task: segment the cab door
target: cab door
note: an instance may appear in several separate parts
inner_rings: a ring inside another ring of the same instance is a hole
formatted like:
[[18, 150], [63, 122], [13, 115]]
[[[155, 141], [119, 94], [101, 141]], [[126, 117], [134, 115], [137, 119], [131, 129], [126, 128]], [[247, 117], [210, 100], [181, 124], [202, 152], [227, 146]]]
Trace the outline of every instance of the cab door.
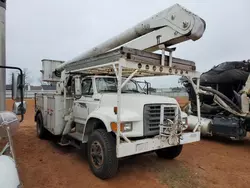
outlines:
[[97, 107], [99, 102], [94, 99], [93, 83], [93, 79], [91, 78], [87, 78], [82, 81], [82, 97], [79, 99], [74, 101], [74, 109], [73, 107], [74, 119], [76, 123], [84, 124], [85, 126], [88, 115]]

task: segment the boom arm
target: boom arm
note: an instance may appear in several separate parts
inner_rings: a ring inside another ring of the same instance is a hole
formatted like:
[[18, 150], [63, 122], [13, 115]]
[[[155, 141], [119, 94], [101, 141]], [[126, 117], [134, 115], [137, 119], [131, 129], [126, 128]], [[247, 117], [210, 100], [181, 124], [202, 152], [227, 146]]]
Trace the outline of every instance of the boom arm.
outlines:
[[157, 50], [160, 44], [164, 44], [165, 47], [177, 44], [186, 41], [190, 39], [194, 41], [201, 38], [205, 30], [206, 25], [204, 20], [199, 17], [191, 12], [187, 10], [178, 4], [176, 4], [143, 21], [138, 24], [115, 37], [114, 37], [82, 54], [75, 58], [62, 64], [56, 68], [56, 71], [62, 71], [65, 65], [69, 63], [75, 62], [89, 57], [98, 55], [122, 46], [148, 51], [152, 52]]

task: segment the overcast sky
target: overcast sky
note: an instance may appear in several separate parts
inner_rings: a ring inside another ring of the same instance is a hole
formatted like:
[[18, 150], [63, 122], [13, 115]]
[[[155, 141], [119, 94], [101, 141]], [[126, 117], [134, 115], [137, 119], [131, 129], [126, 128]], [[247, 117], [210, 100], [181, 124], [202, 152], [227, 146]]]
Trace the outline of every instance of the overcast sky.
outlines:
[[[156, 13], [176, 3], [180, 4], [199, 16], [203, 18], [206, 22], [206, 30], [202, 38], [196, 42], [188, 41], [179, 45], [176, 52], [174, 52], [174, 56], [195, 61], [199, 71], [205, 71], [218, 64], [224, 61], [239, 60], [250, 59], [250, 13], [249, 9], [250, 5], [250, 0], [241, 0], [237, 1], [233, 0], [206, 0], [181, 0], [177, 1], [171, 0], [125, 0], [127, 1], [115, 0], [95, 1], [89, 0], [7, 0], [6, 25], [6, 29], [7, 65], [18, 66], [24, 68], [28, 68], [31, 73], [33, 83], [37, 84], [40, 76], [41, 60], [45, 58], [61, 60], [68, 60], [110, 38], [114, 36]], [[161, 78], [151, 80], [154, 87], [168, 87], [176, 83], [168, 82]]]

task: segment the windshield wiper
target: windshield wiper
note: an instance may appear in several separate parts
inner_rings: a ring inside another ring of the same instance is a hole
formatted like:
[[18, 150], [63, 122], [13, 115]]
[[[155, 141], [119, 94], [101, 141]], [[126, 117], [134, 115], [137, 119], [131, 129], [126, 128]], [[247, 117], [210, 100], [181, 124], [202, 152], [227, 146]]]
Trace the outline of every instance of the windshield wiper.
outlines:
[[[121, 93], [142, 93], [140, 91], [136, 90], [125, 90], [121, 91]], [[116, 94], [117, 90], [100, 90], [98, 91], [99, 93], [106, 92], [115, 92]]]
[[99, 92], [117, 92], [117, 90], [99, 90]]
[[121, 92], [128, 93], [134, 93], [132, 92], [137, 93], [142, 93], [140, 91], [136, 90], [126, 90]]

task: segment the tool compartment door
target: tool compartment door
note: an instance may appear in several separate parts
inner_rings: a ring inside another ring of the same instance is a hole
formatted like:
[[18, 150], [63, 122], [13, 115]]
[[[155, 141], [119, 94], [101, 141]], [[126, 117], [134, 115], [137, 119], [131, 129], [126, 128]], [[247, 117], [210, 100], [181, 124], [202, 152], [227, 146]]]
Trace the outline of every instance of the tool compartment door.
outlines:
[[53, 96], [48, 96], [47, 103], [47, 127], [49, 131], [53, 132], [53, 124], [55, 123], [54, 120], [54, 116], [55, 112], [54, 111], [55, 101], [55, 97]]

